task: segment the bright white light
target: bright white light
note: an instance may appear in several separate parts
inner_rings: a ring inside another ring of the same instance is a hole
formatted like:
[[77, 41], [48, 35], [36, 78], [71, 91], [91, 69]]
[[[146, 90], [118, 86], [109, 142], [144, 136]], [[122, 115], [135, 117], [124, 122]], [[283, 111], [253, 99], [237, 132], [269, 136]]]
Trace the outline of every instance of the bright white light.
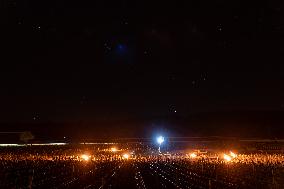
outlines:
[[24, 146], [20, 144], [0, 144], [0, 147], [4, 146], [2, 147], [11, 146]]
[[157, 139], [158, 144], [161, 145], [165, 140], [163, 136], [159, 136]]
[[88, 161], [90, 157], [91, 156], [89, 156], [85, 154], [84, 154], [80, 156], [82, 157], [81, 158], [86, 161]]
[[38, 146], [49, 146], [56, 145], [54, 146], [59, 145], [67, 145], [67, 143], [35, 143], [37, 144], [33, 144], [31, 145]]
[[129, 154], [123, 154], [123, 158], [126, 159], [130, 158], [129, 157]]
[[223, 158], [224, 156], [224, 160], [228, 161], [228, 162], [232, 160], [232, 159], [229, 155], [225, 154], [224, 154]]
[[113, 152], [117, 152], [117, 149], [114, 147], [112, 147], [111, 150]]
[[234, 158], [238, 157], [237, 156], [236, 154], [231, 151], [230, 152], [230, 156]]
[[194, 153], [191, 153], [190, 156], [190, 158], [196, 158], [198, 156]]

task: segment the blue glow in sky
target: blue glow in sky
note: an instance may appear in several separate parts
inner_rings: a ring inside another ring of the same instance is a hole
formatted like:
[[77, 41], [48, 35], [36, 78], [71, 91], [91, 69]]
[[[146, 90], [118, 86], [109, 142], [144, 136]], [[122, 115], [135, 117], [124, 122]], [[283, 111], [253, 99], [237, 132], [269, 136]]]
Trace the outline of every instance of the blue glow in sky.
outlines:
[[127, 53], [127, 49], [126, 45], [122, 44], [118, 44], [116, 48], [116, 52], [120, 55], [122, 55], [126, 53]]

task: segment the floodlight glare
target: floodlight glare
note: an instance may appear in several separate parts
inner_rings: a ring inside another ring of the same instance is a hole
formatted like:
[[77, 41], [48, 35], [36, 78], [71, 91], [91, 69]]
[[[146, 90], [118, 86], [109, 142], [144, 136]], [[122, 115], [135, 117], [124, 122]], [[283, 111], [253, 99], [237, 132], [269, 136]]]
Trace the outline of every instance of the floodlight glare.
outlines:
[[157, 142], [160, 146], [165, 140], [163, 136], [159, 136], [158, 138], [157, 136]]

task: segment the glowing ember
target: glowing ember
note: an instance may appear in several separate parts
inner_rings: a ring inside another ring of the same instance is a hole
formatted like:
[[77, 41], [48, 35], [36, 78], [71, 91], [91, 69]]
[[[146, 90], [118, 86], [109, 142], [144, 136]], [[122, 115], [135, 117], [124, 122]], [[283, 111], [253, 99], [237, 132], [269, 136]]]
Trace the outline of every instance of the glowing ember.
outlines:
[[229, 161], [233, 160], [232, 159], [229, 155], [225, 154], [224, 154], [223, 158], [225, 159], [223, 160]]
[[81, 158], [86, 161], [88, 161], [90, 158], [91, 157], [85, 154], [84, 154], [80, 156], [82, 157]]
[[126, 159], [130, 158], [129, 157], [129, 154], [123, 154], [123, 158]]
[[230, 156], [234, 158], [238, 157], [237, 156], [236, 154], [231, 151], [230, 152]]
[[196, 158], [198, 156], [194, 153], [191, 153], [190, 156], [190, 158]]

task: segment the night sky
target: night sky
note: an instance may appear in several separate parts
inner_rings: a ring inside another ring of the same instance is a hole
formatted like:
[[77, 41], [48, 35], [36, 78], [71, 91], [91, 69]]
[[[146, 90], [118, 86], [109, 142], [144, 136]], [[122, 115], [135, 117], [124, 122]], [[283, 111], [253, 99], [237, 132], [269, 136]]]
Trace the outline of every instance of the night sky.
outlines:
[[1, 29], [0, 33], [1, 57], [0, 80], [1, 91], [0, 96], [0, 115], [1, 131], [19, 131], [28, 130], [47, 135], [54, 133], [59, 136], [67, 135], [98, 136], [144, 136], [148, 133], [159, 130], [176, 135], [224, 135], [256, 136], [264, 133], [271, 137], [278, 136], [284, 125], [284, 1], [184, 1], [119, 1], [104, 0], [98, 1], [29, 0], [1, 0]]

